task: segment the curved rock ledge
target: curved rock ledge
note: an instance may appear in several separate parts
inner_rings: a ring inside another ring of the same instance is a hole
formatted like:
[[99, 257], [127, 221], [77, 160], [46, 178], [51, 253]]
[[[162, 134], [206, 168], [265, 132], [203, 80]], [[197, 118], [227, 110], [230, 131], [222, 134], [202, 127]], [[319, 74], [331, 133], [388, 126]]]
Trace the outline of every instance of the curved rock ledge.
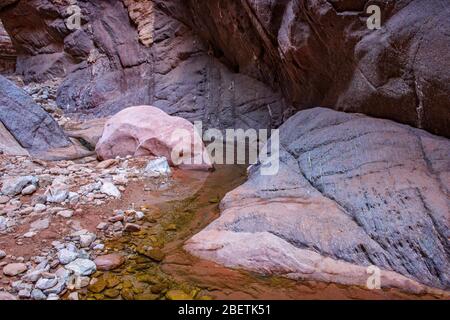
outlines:
[[229, 193], [221, 203], [222, 214], [217, 220], [187, 242], [186, 249], [195, 255], [232, 267], [243, 268], [269, 274], [275, 274], [343, 283], [362, 285], [367, 281], [366, 266], [375, 265], [383, 269], [382, 286], [395, 286], [418, 292], [425, 287], [417, 283], [448, 290], [450, 285], [449, 222], [450, 141], [419, 130], [386, 120], [375, 119], [357, 114], [347, 114], [320, 108], [299, 112], [280, 128], [281, 152], [280, 170], [276, 176], [260, 175], [261, 165], [251, 168], [248, 182]]

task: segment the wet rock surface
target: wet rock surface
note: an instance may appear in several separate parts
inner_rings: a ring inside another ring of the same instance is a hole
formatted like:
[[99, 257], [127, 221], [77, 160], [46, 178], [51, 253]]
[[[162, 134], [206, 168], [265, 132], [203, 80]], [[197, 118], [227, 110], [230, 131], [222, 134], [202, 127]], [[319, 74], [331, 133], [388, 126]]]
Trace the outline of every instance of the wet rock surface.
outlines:
[[[449, 225], [448, 180], [450, 144], [447, 140], [413, 128], [388, 121], [369, 118], [361, 115], [341, 113], [321, 108], [300, 112], [285, 123], [281, 128], [280, 170], [276, 176], [262, 176], [259, 167], [250, 168], [249, 181], [226, 196], [221, 204], [222, 213], [219, 219], [188, 241], [186, 248], [200, 257], [214, 260], [227, 266], [241, 267], [269, 274], [281, 274], [291, 277], [326, 279], [345, 283], [356, 282], [365, 272], [364, 266], [375, 265], [384, 270], [393, 271], [433, 287], [449, 288]], [[393, 285], [389, 280], [385, 280], [385, 286]], [[396, 284], [407, 281], [401, 278]]]

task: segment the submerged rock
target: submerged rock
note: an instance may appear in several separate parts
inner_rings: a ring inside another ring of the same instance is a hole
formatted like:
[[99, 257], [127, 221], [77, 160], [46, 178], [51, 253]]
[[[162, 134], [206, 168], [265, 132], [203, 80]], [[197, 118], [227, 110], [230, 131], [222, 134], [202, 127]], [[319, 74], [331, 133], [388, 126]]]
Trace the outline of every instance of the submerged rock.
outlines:
[[117, 254], [110, 254], [106, 255], [97, 257], [94, 261], [97, 267], [97, 270], [102, 271], [108, 271], [113, 270], [121, 266], [125, 261], [125, 257], [124, 259], [123, 255]]
[[169, 300], [192, 300], [193, 298], [189, 295], [184, 292], [185, 291], [179, 290], [169, 290], [166, 294], [166, 298]]
[[107, 286], [107, 282], [102, 278], [95, 278], [97, 279], [93, 279], [91, 284], [89, 285], [88, 290], [94, 293], [100, 293], [105, 290]]

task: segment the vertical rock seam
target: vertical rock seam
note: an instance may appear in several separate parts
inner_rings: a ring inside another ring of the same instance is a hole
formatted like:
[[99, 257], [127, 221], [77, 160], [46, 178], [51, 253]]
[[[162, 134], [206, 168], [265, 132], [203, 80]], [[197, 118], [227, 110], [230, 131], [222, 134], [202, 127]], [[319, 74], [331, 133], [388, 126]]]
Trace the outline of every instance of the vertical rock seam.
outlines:
[[154, 38], [153, 31], [154, 33], [154, 24], [155, 20], [154, 11], [154, 3], [150, 0], [138, 1], [140, 0], [123, 0], [124, 5], [127, 7], [128, 12], [131, 19], [137, 26], [140, 41], [144, 46], [149, 47], [153, 44]]

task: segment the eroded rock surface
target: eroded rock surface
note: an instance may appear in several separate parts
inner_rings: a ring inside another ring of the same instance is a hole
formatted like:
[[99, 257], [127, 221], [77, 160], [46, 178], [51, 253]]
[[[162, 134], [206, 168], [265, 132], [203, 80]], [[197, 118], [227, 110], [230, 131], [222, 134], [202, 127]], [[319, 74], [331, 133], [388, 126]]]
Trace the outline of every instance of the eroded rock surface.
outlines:
[[0, 121], [12, 136], [17, 140], [20, 145], [31, 153], [39, 153], [49, 149], [69, 146], [70, 142], [57, 122], [45, 111], [38, 105], [21, 89], [5, 78], [0, 75]]
[[[69, 30], [66, 25], [68, 1], [32, 0], [21, 0], [3, 10], [0, 15], [19, 52], [17, 72], [23, 75], [26, 82], [43, 80], [54, 77], [65, 78], [58, 91], [57, 104], [67, 113], [82, 113], [91, 116], [108, 116], [134, 105], [153, 105], [172, 115], [180, 116], [191, 121], [202, 120], [206, 125], [223, 128], [230, 127], [249, 127], [264, 128], [281, 123], [283, 112], [286, 108], [281, 95], [262, 82], [248, 76], [231, 71], [216, 58], [210, 49], [195, 33], [192, 29], [172, 15], [168, 9], [176, 7], [183, 11], [183, 3], [176, 1], [78, 1], [77, 5], [82, 9], [82, 24], [80, 29]], [[26, 20], [18, 18], [26, 15]]]
[[15, 63], [17, 54], [13, 46], [10, 38], [8, 34], [4, 28], [0, 20], [0, 72], [5, 73], [10, 73], [14, 72], [15, 68]]
[[[233, 69], [281, 89], [289, 102], [299, 109], [321, 106], [332, 106], [337, 110], [362, 113], [372, 116], [391, 119], [430, 131], [439, 135], [450, 136], [450, 109], [448, 105], [450, 93], [450, 7], [446, 0], [407, 0], [393, 1], [351, 0], [257, 0], [205, 1], [189, 0], [185, 2], [186, 11], [172, 6], [171, 13], [187, 23], [215, 49], [217, 55]], [[380, 6], [382, 29], [370, 31], [367, 25], [367, 8], [374, 4]]]
[[409, 286], [399, 274], [431, 286], [448, 289], [450, 284], [449, 229], [450, 216], [448, 195], [450, 183], [450, 142], [446, 139], [434, 136], [426, 132], [385, 120], [379, 120], [356, 114], [347, 114], [321, 108], [298, 112], [281, 127], [280, 169], [276, 176], [264, 176], [260, 174], [260, 166], [251, 168], [248, 182], [228, 194], [221, 203], [222, 216], [187, 242], [186, 248], [196, 255], [233, 267], [241, 267], [269, 274], [279, 274], [300, 278], [309, 278], [346, 283], [366, 284], [366, 266], [375, 265], [387, 271], [394, 271], [398, 275], [382, 279], [382, 286]]
[[[18, 53], [17, 72], [23, 75], [26, 81], [39, 81], [54, 77], [64, 78], [58, 94], [58, 106], [68, 112], [79, 112], [93, 116], [107, 116], [133, 105], [155, 105], [170, 114], [192, 120], [202, 120], [210, 127], [275, 127], [296, 110], [319, 106], [332, 106], [339, 110], [364, 113], [372, 116], [391, 119], [449, 137], [450, 61], [450, 25], [449, 20], [450, 8], [444, 0], [413, 0], [391, 1], [346, 0], [338, 1], [314, 0], [239, 0], [223, 1], [169, 0], [77, 1], [82, 13], [81, 27], [70, 30], [66, 24], [69, 15], [69, 0], [18, 0], [1, 9], [0, 15]], [[367, 7], [374, 4], [380, 6], [382, 13], [382, 29], [369, 31]]]
[[[212, 164], [206, 151], [200, 134], [196, 131], [191, 123], [183, 118], [171, 116], [159, 109], [151, 106], [135, 106], [123, 110], [109, 119], [106, 123], [103, 134], [96, 147], [96, 152], [98, 157], [103, 160], [116, 158], [117, 156], [124, 157], [129, 155], [134, 156], [160, 156], [164, 157], [173, 165], [189, 168], [204, 169], [208, 169], [212, 168]], [[182, 159], [190, 160], [187, 162]]]
[[28, 153], [17, 141], [5, 127], [0, 121], [0, 152], [7, 154], [14, 155], [28, 155]]

